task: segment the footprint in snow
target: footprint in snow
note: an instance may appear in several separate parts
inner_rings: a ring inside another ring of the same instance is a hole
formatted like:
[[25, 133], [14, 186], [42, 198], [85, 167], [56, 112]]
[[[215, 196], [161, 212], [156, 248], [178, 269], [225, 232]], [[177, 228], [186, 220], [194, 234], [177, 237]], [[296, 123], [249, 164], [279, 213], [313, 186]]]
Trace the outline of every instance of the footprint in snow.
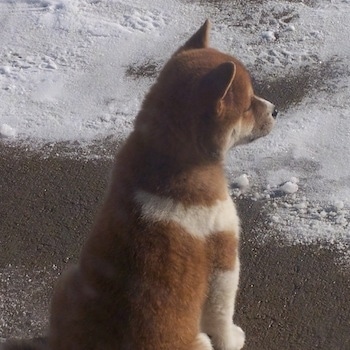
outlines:
[[167, 17], [158, 12], [144, 11], [146, 12], [135, 11], [131, 14], [125, 15], [124, 16], [120, 24], [127, 29], [133, 31], [148, 32], [164, 27], [167, 21]]

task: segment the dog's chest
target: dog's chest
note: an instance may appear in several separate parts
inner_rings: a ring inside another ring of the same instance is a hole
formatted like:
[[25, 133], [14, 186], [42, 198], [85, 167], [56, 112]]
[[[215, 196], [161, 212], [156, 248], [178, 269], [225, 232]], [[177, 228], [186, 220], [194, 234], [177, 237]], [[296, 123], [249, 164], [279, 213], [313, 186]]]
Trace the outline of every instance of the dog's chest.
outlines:
[[159, 196], [143, 191], [138, 191], [135, 196], [135, 200], [141, 207], [141, 215], [144, 219], [156, 222], [173, 222], [179, 225], [186, 230], [189, 234], [198, 238], [204, 238], [212, 234], [220, 232], [234, 232], [237, 236], [239, 233], [239, 220], [235, 206], [229, 195], [226, 200], [217, 200], [215, 204], [211, 206], [197, 205], [186, 206], [182, 203], [169, 198]]

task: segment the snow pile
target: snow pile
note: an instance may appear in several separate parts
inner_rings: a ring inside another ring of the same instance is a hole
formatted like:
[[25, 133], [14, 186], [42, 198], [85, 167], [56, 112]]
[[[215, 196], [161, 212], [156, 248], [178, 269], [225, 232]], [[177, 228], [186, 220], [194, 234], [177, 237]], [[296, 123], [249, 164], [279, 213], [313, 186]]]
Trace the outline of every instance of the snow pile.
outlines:
[[233, 181], [231, 185], [231, 195], [238, 197], [239, 196], [242, 194], [243, 194], [248, 191], [250, 184], [247, 174], [243, 174], [241, 175], [235, 179]]
[[288, 181], [281, 185], [280, 189], [283, 193], [290, 194], [296, 193], [298, 191], [298, 187], [297, 183], [290, 181]]
[[270, 42], [272, 42], [276, 40], [277, 40], [276, 34], [272, 31], [265, 31], [261, 33], [261, 37], [266, 40]]
[[16, 136], [16, 130], [7, 124], [3, 124], [1, 125], [0, 126], [0, 138], [12, 138]]

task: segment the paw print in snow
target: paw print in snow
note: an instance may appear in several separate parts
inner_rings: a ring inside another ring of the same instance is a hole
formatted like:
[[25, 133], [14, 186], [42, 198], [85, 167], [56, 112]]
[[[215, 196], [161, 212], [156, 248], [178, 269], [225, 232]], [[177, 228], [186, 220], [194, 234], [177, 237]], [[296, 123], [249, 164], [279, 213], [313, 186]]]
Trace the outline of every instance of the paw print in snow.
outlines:
[[149, 32], [162, 27], [165, 26], [167, 20], [165, 16], [158, 12], [154, 12], [146, 11], [144, 12], [136, 11], [133, 13], [128, 15], [124, 15], [124, 17], [121, 24], [127, 29], [134, 31]]

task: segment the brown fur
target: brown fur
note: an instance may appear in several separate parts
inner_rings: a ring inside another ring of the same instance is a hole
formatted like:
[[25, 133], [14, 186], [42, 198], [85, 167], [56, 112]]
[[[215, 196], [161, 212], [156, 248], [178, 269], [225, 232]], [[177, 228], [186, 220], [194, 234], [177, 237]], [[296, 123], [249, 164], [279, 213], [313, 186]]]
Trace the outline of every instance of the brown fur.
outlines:
[[211, 263], [211, 267], [212, 271], [219, 270], [225, 271], [228, 270], [233, 270], [235, 267], [236, 260], [238, 248], [238, 241], [236, 236], [233, 236], [231, 232], [219, 232], [214, 235], [209, 236], [207, 240], [207, 245]]

